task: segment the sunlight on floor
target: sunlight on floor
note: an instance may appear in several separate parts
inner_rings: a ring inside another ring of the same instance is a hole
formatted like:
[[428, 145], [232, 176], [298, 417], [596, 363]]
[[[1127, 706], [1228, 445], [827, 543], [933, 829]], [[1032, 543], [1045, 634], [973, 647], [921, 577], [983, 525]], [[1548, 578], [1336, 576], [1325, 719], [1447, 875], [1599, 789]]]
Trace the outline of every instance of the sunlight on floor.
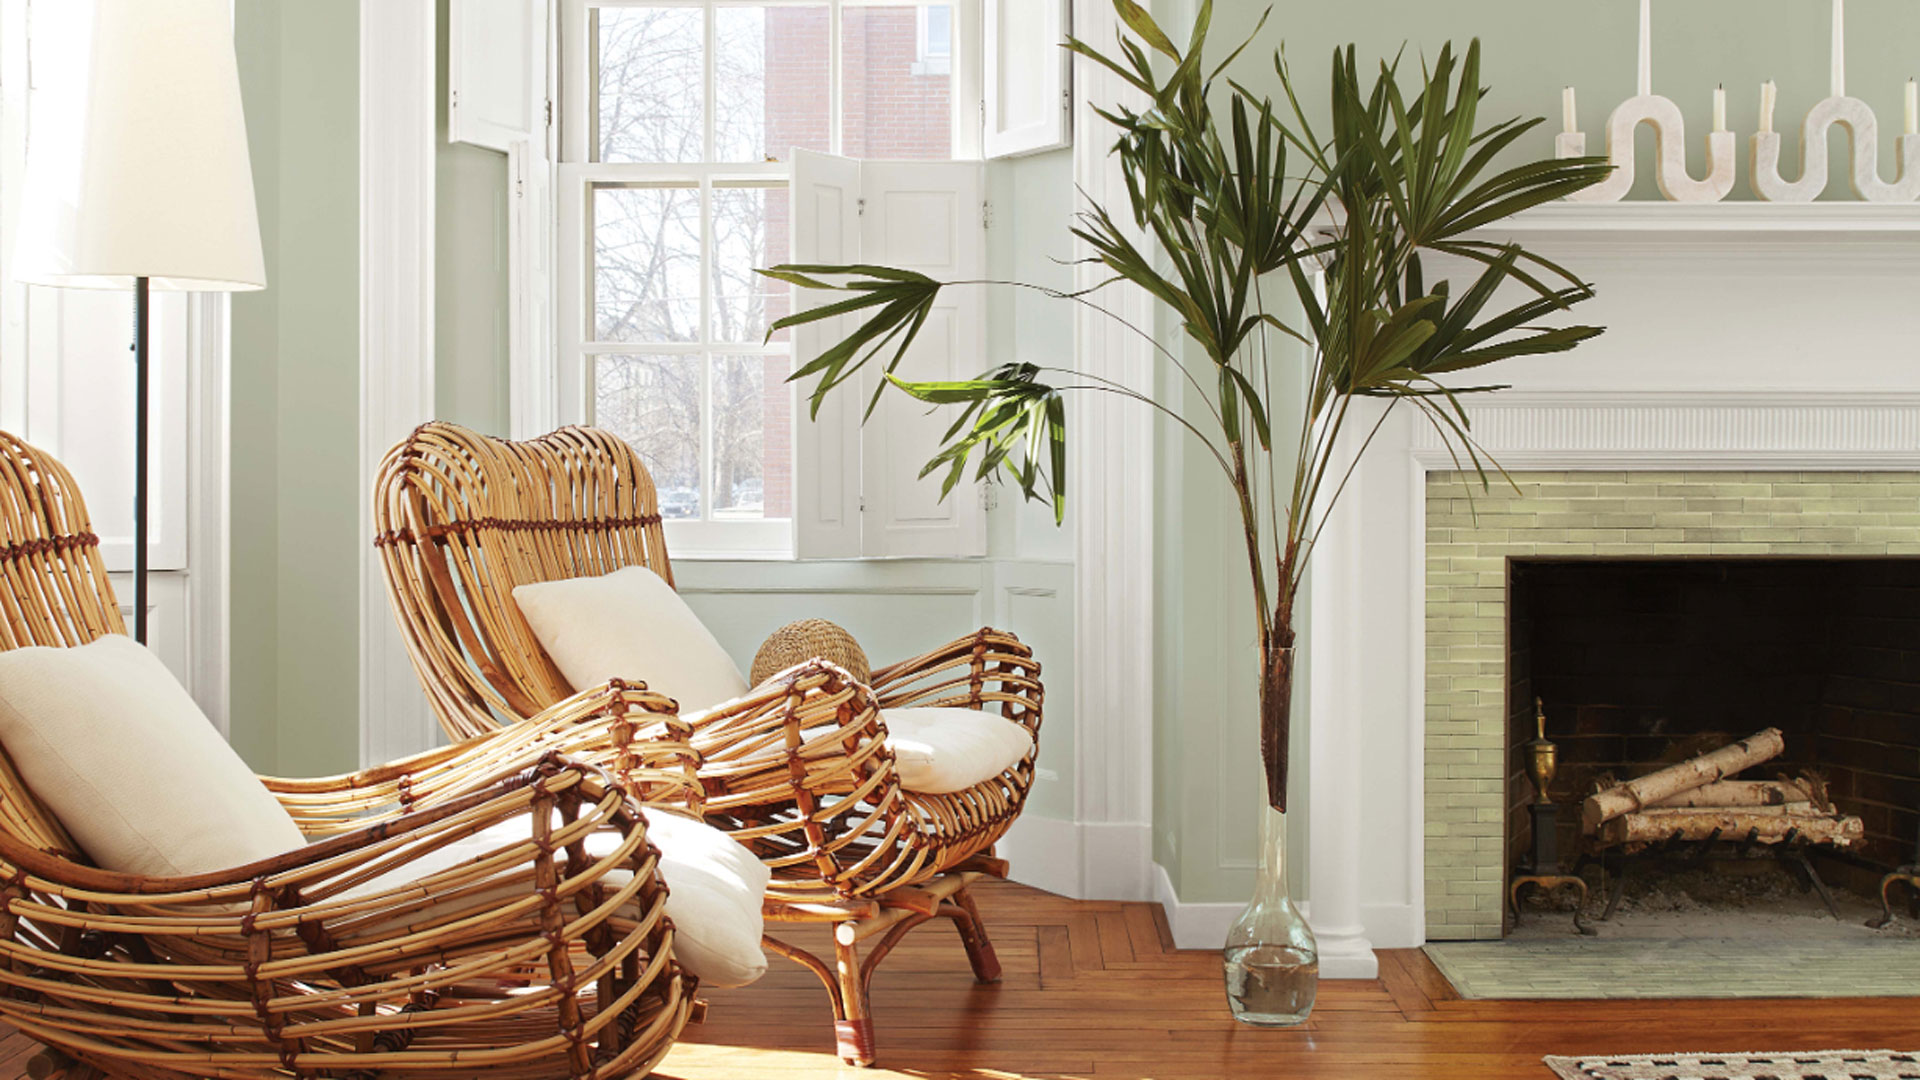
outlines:
[[886, 1062], [869, 1069], [839, 1063], [827, 1053], [717, 1046], [684, 1043], [674, 1048], [652, 1077], [656, 1080], [731, 1080], [791, 1077], [804, 1077], [808, 1080], [952, 1080], [1081, 1080], [1079, 1073], [1009, 1071], [997, 1068], [966, 1068], [947, 1070], [903, 1069], [898, 1071], [886, 1067]]

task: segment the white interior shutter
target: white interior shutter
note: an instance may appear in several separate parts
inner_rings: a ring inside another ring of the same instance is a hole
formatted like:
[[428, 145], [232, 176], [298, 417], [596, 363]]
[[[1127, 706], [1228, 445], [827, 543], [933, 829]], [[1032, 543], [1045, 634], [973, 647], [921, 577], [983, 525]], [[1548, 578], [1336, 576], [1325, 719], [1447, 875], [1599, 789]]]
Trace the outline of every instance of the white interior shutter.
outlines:
[[[859, 420], [864, 403], [849, 385], [828, 396], [817, 418], [810, 417], [808, 398], [818, 380], [810, 379], [796, 386], [794, 544], [799, 558], [853, 558], [863, 554], [861, 527], [861, 432]], [[792, 192], [794, 262], [839, 265], [863, 262], [860, 208], [862, 180], [862, 163], [848, 158], [803, 150], [794, 150]], [[843, 317], [795, 328], [793, 345], [796, 369], [811, 361], [826, 347], [841, 339], [858, 324]], [[794, 289], [796, 305], [816, 306], [838, 297], [814, 291]]]
[[545, 140], [515, 141], [508, 150], [509, 190], [508, 253], [509, 279], [510, 437], [522, 440], [542, 435], [559, 426], [553, 314], [554, 285], [553, 262], [553, 168], [545, 153]]
[[547, 67], [549, 15], [548, 0], [451, 0], [449, 10], [449, 139], [505, 152], [518, 140], [546, 146], [548, 72]]
[[1028, 154], [1068, 146], [1071, 140], [1070, 57], [1061, 46], [1067, 36], [1069, 0], [984, 0], [984, 153], [988, 159]]
[[[918, 473], [939, 449], [941, 437], [960, 409], [954, 405], [931, 407], [890, 389], [863, 429], [863, 552], [870, 556], [977, 556], [986, 553], [985, 515], [977, 487], [965, 482], [942, 501], [938, 474], [921, 479]], [[941, 281], [977, 281], [985, 278], [984, 167], [976, 163], [868, 162], [861, 169], [864, 211], [860, 219], [862, 261], [921, 272]], [[900, 378], [918, 381], [974, 378], [985, 369], [985, 310], [980, 286], [946, 289], [897, 371]], [[868, 378], [876, 380], [887, 353], [877, 357]], [[870, 395], [873, 381], [861, 389]]]

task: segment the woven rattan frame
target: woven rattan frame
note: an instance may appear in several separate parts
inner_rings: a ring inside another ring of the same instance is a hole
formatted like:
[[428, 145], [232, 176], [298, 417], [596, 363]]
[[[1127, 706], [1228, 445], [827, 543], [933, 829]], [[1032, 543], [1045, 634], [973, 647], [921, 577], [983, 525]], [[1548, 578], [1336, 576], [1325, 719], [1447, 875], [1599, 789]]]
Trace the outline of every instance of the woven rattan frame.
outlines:
[[[864, 992], [873, 967], [909, 927], [934, 916], [954, 919], [983, 978], [998, 971], [964, 885], [980, 872], [1005, 870], [989, 853], [1020, 813], [1033, 782], [1033, 754], [1000, 776], [962, 792], [932, 796], [902, 790], [885, 739], [881, 707], [951, 705], [999, 711], [1038, 737], [1044, 692], [1033, 653], [1009, 633], [986, 628], [919, 657], [878, 669], [868, 684], [819, 659], [791, 668], [734, 701], [687, 720], [699, 764], [698, 811], [754, 850], [775, 872], [767, 909], [770, 919], [839, 921], [836, 967], [770, 939], [768, 946], [816, 970], [834, 996], [843, 1056], [865, 1063], [873, 1059]], [[514, 587], [643, 565], [674, 583], [652, 480], [635, 452], [616, 436], [590, 428], [568, 428], [536, 440], [509, 443], [443, 422], [420, 427], [384, 459], [375, 494], [377, 539], [397, 620], [443, 727], [457, 736], [475, 736], [531, 715], [569, 690], [510, 597]], [[883, 934], [862, 964], [859, 942]]]
[[[142, 878], [89, 866], [10, 766], [0, 762], [0, 1019], [49, 1046], [46, 1061], [73, 1078], [380, 1077], [611, 1080], [644, 1074], [664, 1056], [694, 1008], [694, 982], [670, 959], [672, 934], [635, 790], [663, 803], [686, 802], [693, 755], [661, 696], [615, 686], [578, 697], [525, 726], [345, 777], [265, 781], [313, 842], [277, 858], [196, 877]], [[124, 628], [79, 491], [59, 462], [0, 432], [0, 648], [79, 645]], [[403, 871], [426, 853], [487, 827], [520, 825], [525, 835], [478, 860], [413, 881]], [[553, 753], [586, 739], [624, 778]], [[589, 857], [584, 839], [602, 829], [620, 838], [604, 858]], [[396, 870], [404, 883], [371, 893], [356, 887]]]

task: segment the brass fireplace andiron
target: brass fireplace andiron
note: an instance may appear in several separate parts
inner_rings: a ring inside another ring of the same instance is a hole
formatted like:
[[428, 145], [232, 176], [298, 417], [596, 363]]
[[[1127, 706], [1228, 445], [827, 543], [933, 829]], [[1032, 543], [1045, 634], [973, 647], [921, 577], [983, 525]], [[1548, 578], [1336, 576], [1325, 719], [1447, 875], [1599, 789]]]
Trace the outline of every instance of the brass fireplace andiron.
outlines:
[[1589, 892], [1584, 878], [1563, 872], [1557, 849], [1557, 819], [1559, 808], [1549, 797], [1549, 786], [1557, 771], [1557, 745], [1546, 738], [1543, 700], [1536, 697], [1536, 738], [1525, 745], [1527, 773], [1534, 786], [1536, 798], [1528, 808], [1531, 816], [1532, 842], [1531, 859], [1512, 879], [1509, 889], [1509, 901], [1516, 926], [1522, 915], [1521, 895], [1523, 888], [1531, 886], [1551, 894], [1566, 888], [1574, 893], [1572, 915], [1575, 928], [1580, 934], [1592, 936], [1597, 932], [1584, 923], [1583, 910]]

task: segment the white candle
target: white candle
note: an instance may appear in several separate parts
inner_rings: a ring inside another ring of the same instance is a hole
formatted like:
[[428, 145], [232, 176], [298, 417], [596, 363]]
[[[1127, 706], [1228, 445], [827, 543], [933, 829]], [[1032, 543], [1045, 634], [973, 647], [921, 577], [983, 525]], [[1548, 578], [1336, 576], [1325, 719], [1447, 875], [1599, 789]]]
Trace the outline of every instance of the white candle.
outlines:
[[1641, 0], [1639, 46], [1638, 92], [1640, 96], [1651, 96], [1652, 90], [1651, 0]]
[[1713, 131], [1718, 132], [1723, 132], [1727, 130], [1726, 117], [1726, 93], [1723, 86], [1719, 86], [1714, 93], [1714, 124]]
[[1846, 96], [1845, 59], [1844, 0], [1832, 0], [1832, 24], [1830, 92], [1831, 97], [1842, 98]]
[[1920, 134], [1920, 83], [1911, 78], [1906, 86], [1905, 103], [1905, 134], [1910, 135]]
[[1772, 133], [1774, 114], [1777, 101], [1777, 87], [1774, 81], [1770, 80], [1762, 84], [1760, 127], [1761, 133]]
[[1576, 97], [1575, 88], [1571, 86], [1566, 86], [1563, 91], [1563, 128], [1565, 133], [1572, 134], [1579, 132], [1577, 118]]

